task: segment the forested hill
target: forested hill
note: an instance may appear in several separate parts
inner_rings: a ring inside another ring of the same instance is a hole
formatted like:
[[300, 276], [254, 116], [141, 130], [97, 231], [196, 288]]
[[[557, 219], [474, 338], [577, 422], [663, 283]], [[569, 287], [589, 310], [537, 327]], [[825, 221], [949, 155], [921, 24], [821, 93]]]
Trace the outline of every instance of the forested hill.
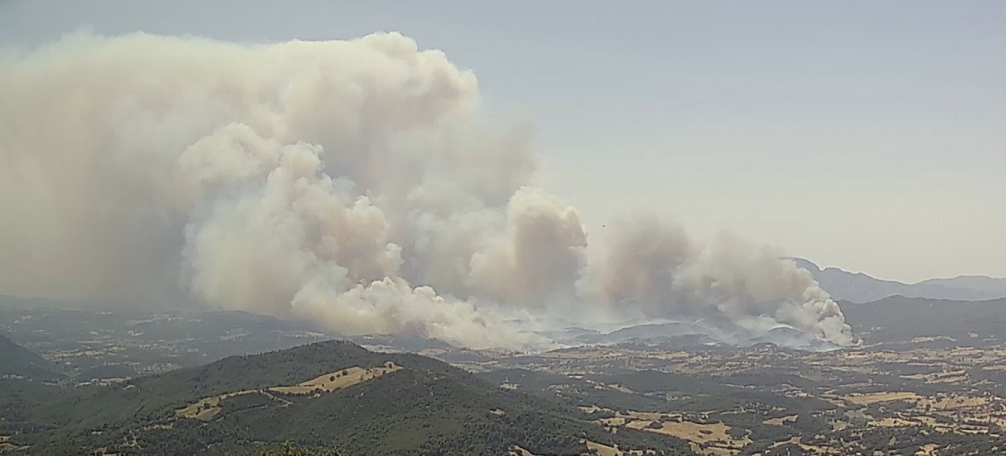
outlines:
[[0, 377], [11, 378], [41, 379], [45, 380], [57, 378], [59, 375], [55, 373], [52, 364], [36, 354], [10, 340], [0, 333]]
[[166, 455], [218, 454], [246, 451], [290, 441], [308, 448], [331, 448], [345, 455], [504, 455], [517, 445], [538, 455], [574, 455], [587, 453], [587, 440], [629, 448], [657, 450], [656, 454], [692, 454], [681, 440], [631, 430], [612, 435], [593, 423], [578, 410], [552, 396], [523, 393], [500, 388], [465, 371], [433, 359], [416, 355], [374, 353], [352, 343], [331, 341], [258, 355], [230, 357], [208, 365], [127, 381], [113, 386], [36, 391], [15, 417], [1, 424], [0, 434], [12, 435], [9, 442], [29, 455], [82, 454], [99, 450], [121, 454]]
[[986, 301], [953, 301], [895, 296], [866, 304], [840, 303], [847, 322], [852, 326], [853, 332], [869, 343], [896, 341], [900, 340], [906, 342], [918, 337], [944, 337], [978, 346], [989, 346], [1006, 341], [1006, 298]]

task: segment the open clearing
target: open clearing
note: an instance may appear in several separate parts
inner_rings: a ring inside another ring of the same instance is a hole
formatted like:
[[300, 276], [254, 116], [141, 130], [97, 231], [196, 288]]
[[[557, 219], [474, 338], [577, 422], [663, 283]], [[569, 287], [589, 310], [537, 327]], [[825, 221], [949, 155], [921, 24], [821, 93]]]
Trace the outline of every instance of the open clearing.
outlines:
[[923, 398], [914, 392], [881, 392], [879, 393], [855, 394], [846, 396], [845, 399], [848, 401], [858, 405], [868, 405], [874, 403], [907, 400], [916, 401]]
[[377, 368], [367, 368], [353, 367], [326, 374], [294, 386], [273, 387], [268, 390], [283, 394], [311, 394], [319, 391], [330, 392], [355, 385], [403, 369], [389, 361], [385, 366]]
[[811, 445], [802, 443], [802, 437], [796, 436], [788, 440], [777, 442], [769, 448], [774, 448], [789, 444], [797, 445], [803, 450], [815, 455], [846, 456], [841, 449]]
[[221, 410], [220, 406], [220, 402], [229, 398], [252, 393], [261, 393], [258, 391], [250, 390], [220, 395], [202, 399], [193, 404], [191, 404], [182, 409], [176, 411], [176, 415], [187, 418], [203, 420], [210, 420]]
[[269, 388], [265, 390], [249, 390], [236, 392], [205, 398], [176, 411], [176, 416], [207, 421], [215, 417], [221, 410], [220, 403], [229, 398], [253, 393], [265, 395], [275, 401], [281, 402], [284, 406], [291, 403], [287, 400], [270, 393], [293, 395], [301, 395], [327, 393], [359, 384], [402, 369], [403, 368], [388, 361], [383, 367], [366, 369], [358, 367], [352, 367], [320, 376], [294, 386], [281, 386]]
[[918, 426], [920, 423], [913, 421], [906, 420], [901, 418], [889, 417], [878, 420], [869, 421], [867, 426], [884, 427], [896, 428], [899, 427], [909, 427]]
[[634, 450], [624, 451], [614, 447], [605, 445], [587, 440], [584, 442], [590, 450], [594, 451], [599, 456], [642, 456], [646, 454], [652, 454], [652, 452], [645, 452], [642, 450]]
[[902, 378], [914, 380], [922, 380], [931, 383], [959, 383], [968, 381], [967, 371], [964, 369], [959, 369], [961, 370], [948, 371], [925, 374], [903, 375]]
[[945, 411], [962, 409], [975, 408], [984, 406], [993, 401], [988, 397], [982, 397], [963, 395], [955, 395], [935, 399], [925, 398], [921, 398], [917, 403], [917, 407], [922, 408], [928, 406], [933, 410]]
[[[701, 424], [683, 420], [679, 422], [673, 421], [664, 422], [639, 420], [628, 423], [626, 427], [657, 433], [670, 435], [705, 447], [700, 452], [704, 454], [736, 454], [739, 450], [752, 442], [747, 436], [740, 439], [735, 439], [728, 434], [730, 427], [721, 422], [709, 424]], [[652, 423], [658, 423], [662, 427], [658, 428], [650, 427]]]
[[762, 423], [768, 425], [783, 426], [787, 424], [785, 423], [791, 422], [795, 422], [799, 415], [788, 415], [790, 416], [785, 416], [777, 418], [769, 419], [763, 421]]
[[510, 452], [510, 456], [538, 456], [525, 449], [515, 445]]
[[[608, 427], [616, 427], [625, 426], [629, 428], [673, 436], [688, 441], [693, 444], [693, 451], [707, 455], [734, 455], [753, 441], [747, 436], [739, 439], [731, 437], [727, 432], [732, 428], [721, 422], [702, 424], [690, 421], [680, 414], [672, 413], [626, 411], [616, 413], [615, 417], [598, 419], [597, 422]], [[592, 413], [602, 410], [610, 410], [592, 406], [580, 408], [585, 412]], [[796, 419], [795, 415], [781, 418], [781, 420]], [[660, 427], [650, 427], [657, 423]]]
[[9, 443], [3, 442], [5, 443], [0, 443], [0, 453], [3, 453], [9, 451], [13, 452], [26, 450], [30, 447], [26, 446], [17, 446]]
[[600, 456], [623, 456], [623, 452], [616, 448], [593, 442], [587, 440], [586, 444], [589, 449], [594, 451]]

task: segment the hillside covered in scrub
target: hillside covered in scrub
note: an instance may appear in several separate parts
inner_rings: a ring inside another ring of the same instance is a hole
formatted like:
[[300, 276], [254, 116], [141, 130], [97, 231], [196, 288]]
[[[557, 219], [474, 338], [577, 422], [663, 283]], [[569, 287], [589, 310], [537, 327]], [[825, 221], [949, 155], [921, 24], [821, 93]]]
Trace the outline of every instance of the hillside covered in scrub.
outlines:
[[40, 455], [76, 454], [98, 451], [123, 455], [206, 455], [256, 451], [290, 441], [306, 449], [331, 449], [346, 455], [444, 455], [505, 454], [518, 447], [539, 455], [575, 455], [588, 453], [588, 444], [601, 443], [666, 455], [690, 453], [685, 442], [635, 431], [610, 434], [582, 412], [556, 397], [507, 390], [463, 370], [420, 355], [375, 353], [349, 342], [329, 341], [258, 355], [230, 357], [207, 365], [149, 377], [140, 377], [109, 386], [62, 387], [22, 381], [21, 394], [1, 396], [6, 408], [18, 403], [17, 411], [1, 423], [0, 435], [8, 435], [7, 449]]

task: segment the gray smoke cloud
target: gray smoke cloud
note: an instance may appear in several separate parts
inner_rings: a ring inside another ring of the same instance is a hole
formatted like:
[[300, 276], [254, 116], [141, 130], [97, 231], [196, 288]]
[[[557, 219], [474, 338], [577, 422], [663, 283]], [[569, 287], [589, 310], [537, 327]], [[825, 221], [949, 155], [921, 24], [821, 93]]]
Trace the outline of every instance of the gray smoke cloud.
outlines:
[[792, 261], [782, 260], [779, 252], [765, 246], [755, 245], [727, 235], [722, 235], [706, 246], [700, 246], [690, 239], [681, 226], [644, 215], [631, 220], [623, 220], [610, 225], [614, 234], [606, 256], [600, 264], [592, 292], [608, 304], [638, 310], [645, 316], [653, 318], [718, 318], [756, 334], [784, 325], [790, 326], [840, 345], [852, 344], [851, 332], [839, 307], [817, 283], [808, 271], [796, 267]]
[[537, 334], [550, 314], [580, 309], [585, 318], [615, 318], [621, 315], [715, 317], [752, 331], [785, 324], [843, 345], [851, 340], [839, 308], [806, 273], [767, 249], [726, 238], [699, 247], [678, 227], [648, 216], [613, 226], [607, 256], [588, 258], [588, 238], [576, 209], [530, 184], [537, 166], [530, 151], [531, 129], [521, 125], [499, 129], [480, 116], [477, 79], [471, 72], [458, 69], [441, 51], [419, 49], [412, 39], [390, 32], [354, 40], [246, 45], [202, 39], [137, 34], [117, 37], [75, 34], [36, 50], [1, 54], [0, 66], [0, 293], [74, 300], [118, 300], [163, 304], [187, 298], [211, 308], [240, 309], [317, 322], [345, 334], [415, 333], [474, 348], [535, 346], [549, 342]]

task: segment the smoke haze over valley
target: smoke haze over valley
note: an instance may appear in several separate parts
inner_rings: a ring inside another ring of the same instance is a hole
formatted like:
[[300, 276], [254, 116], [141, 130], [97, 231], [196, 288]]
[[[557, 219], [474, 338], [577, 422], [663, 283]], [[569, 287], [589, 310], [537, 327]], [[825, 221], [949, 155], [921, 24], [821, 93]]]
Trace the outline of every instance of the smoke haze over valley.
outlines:
[[0, 456], [573, 456], [994, 455], [1006, 448], [1006, 193], [1006, 2], [798, 2], [320, 2], [0, 0]]
[[[494, 121], [483, 108], [475, 73], [457, 68], [441, 51], [421, 49], [414, 40], [396, 33], [380, 33], [349, 41], [293, 41], [270, 44], [244, 44], [199, 38], [133, 34], [113, 37], [79, 32], [40, 48], [0, 53], [0, 271], [0, 293], [72, 301], [114, 301], [158, 308], [190, 302], [207, 309], [245, 310], [314, 323], [343, 334], [414, 334], [472, 348], [528, 348], [552, 346], [546, 331], [570, 327], [617, 328], [620, 322], [698, 322], [745, 339], [785, 327], [840, 346], [854, 341], [840, 309], [812, 276], [772, 248], [724, 234], [708, 243], [693, 240], [679, 223], [657, 214], [636, 214], [608, 223], [602, 233], [587, 233], [577, 209], [533, 183], [538, 165], [530, 126]], [[603, 249], [587, 249], [601, 236]]]

